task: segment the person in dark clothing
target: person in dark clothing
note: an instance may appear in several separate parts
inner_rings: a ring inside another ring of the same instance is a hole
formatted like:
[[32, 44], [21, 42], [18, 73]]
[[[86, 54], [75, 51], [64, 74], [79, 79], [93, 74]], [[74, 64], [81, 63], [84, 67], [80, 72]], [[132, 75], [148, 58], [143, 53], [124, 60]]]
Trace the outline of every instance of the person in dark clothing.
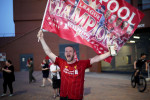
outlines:
[[3, 81], [4, 79], [3, 86], [3, 94], [0, 96], [3, 96], [1, 97], [6, 96], [7, 88], [8, 85], [10, 92], [9, 96], [13, 96], [13, 88], [12, 84], [15, 80], [14, 70], [14, 66], [13, 66], [11, 61], [9, 60], [8, 59], [5, 63], [6, 65], [3, 69], [2, 67], [3, 75]]
[[[145, 67], [146, 72], [148, 70], [148, 65], [145, 59], [146, 59], [146, 54], [144, 53], [142, 53], [140, 58], [134, 62], [134, 68], [136, 70], [136, 73], [135, 74], [140, 71], [142, 70], [143, 66], [145, 64], [146, 67]], [[135, 75], [136, 76], [136, 75]]]
[[146, 54], [144, 53], [142, 53], [140, 58], [134, 62], [134, 68], [136, 71], [134, 77], [135, 75], [135, 79], [138, 83], [139, 79], [138, 81], [138, 74], [141, 70], [142, 72], [143, 65], [145, 65], [145, 69], [147, 72], [148, 68], [148, 65], [145, 59], [146, 59]]
[[45, 83], [47, 79], [52, 85], [52, 81], [49, 77], [49, 64], [48, 60], [44, 59], [41, 65], [42, 67], [43, 81], [43, 85], [42, 83], [41, 87], [45, 87]]
[[29, 83], [33, 82], [31, 81], [36, 82], [36, 80], [33, 76], [32, 73], [33, 75], [34, 68], [32, 67], [34, 67], [33, 63], [33, 59], [31, 58], [29, 58], [27, 64], [27, 65], [29, 69]]

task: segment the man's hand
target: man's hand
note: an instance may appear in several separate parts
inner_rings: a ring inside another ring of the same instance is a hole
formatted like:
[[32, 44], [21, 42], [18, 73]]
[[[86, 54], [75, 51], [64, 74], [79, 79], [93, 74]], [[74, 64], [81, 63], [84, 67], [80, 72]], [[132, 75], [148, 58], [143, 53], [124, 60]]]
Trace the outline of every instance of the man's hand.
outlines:
[[37, 35], [38, 40], [44, 39], [43, 38], [44, 36], [42, 30], [39, 30], [38, 34]]
[[[116, 50], [117, 52], [117, 46], [115, 45], [108, 45], [108, 49], [111, 55], [112, 56], [116, 56], [117, 54]], [[114, 46], [114, 47], [113, 48], [113, 46]]]
[[6, 69], [2, 68], [2, 72], [3, 71]]
[[57, 72], [60, 72], [60, 69], [57, 69]]

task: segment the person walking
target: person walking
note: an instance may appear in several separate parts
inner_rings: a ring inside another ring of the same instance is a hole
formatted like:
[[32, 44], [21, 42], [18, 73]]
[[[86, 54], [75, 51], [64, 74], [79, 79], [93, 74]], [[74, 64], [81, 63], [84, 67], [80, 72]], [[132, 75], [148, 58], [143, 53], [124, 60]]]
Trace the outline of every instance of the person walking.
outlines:
[[3, 86], [3, 94], [0, 96], [3, 96], [1, 97], [6, 96], [7, 88], [8, 85], [10, 92], [9, 96], [13, 96], [13, 85], [12, 85], [15, 80], [14, 70], [14, 66], [13, 66], [11, 61], [9, 60], [8, 59], [5, 63], [6, 65], [3, 69], [2, 67], [3, 75], [3, 81], [4, 79]]
[[47, 79], [52, 85], [52, 81], [49, 77], [49, 61], [45, 59], [44, 59], [41, 65], [42, 67], [43, 81], [43, 85], [42, 83], [41, 87], [45, 87], [45, 83]]
[[60, 87], [60, 76], [59, 72], [60, 74], [60, 69], [57, 65], [53, 64], [50, 66], [52, 80], [53, 82], [52, 87], [53, 85], [54, 93], [53, 97], [55, 100], [56, 96], [61, 96], [59, 95]]
[[27, 65], [29, 69], [29, 84], [32, 82], [36, 82], [36, 80], [33, 75], [32, 75], [34, 71], [33, 58], [29, 58], [27, 64]]

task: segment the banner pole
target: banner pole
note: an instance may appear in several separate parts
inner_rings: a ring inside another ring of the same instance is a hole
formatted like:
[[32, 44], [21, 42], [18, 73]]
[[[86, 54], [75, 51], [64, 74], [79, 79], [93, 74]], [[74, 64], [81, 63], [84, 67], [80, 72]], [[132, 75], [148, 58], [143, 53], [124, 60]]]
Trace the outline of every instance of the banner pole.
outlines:
[[[48, 0], [46, 6], [45, 10], [42, 21], [41, 25], [40, 30], [42, 30], [43, 25], [46, 14], [46, 13], [48, 6], [50, 0]], [[38, 43], [40, 39], [41, 38], [38, 38]]]
[[42, 29], [44, 21], [46, 14], [47, 8], [50, 0], [48, 0], [46, 6], [45, 10], [42, 21], [41, 28], [39, 29]]

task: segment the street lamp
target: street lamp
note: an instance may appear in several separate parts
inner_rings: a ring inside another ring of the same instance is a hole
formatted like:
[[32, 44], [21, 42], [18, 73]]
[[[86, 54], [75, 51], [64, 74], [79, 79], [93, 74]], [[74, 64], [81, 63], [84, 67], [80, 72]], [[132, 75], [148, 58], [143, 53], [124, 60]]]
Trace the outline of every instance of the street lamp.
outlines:
[[141, 39], [140, 38], [139, 36], [133, 36], [133, 38], [137, 39]]

